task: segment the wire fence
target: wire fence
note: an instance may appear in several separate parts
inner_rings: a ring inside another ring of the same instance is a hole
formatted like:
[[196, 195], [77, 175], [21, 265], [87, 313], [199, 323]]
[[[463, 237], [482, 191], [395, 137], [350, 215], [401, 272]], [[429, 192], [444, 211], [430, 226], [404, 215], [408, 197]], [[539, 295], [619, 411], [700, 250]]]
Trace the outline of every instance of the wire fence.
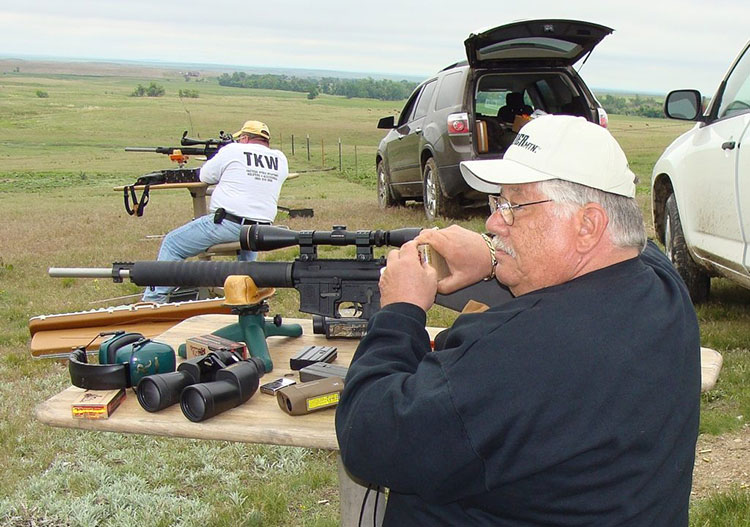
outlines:
[[368, 145], [346, 144], [340, 137], [335, 139], [325, 138], [315, 138], [306, 133], [301, 135], [291, 134], [284, 136], [280, 133], [278, 148], [287, 155], [291, 163], [297, 160], [305, 162], [312, 167], [318, 166], [323, 170], [336, 170], [343, 173], [352, 173], [356, 179], [366, 178], [370, 176], [375, 177], [374, 153], [376, 149], [376, 145]]

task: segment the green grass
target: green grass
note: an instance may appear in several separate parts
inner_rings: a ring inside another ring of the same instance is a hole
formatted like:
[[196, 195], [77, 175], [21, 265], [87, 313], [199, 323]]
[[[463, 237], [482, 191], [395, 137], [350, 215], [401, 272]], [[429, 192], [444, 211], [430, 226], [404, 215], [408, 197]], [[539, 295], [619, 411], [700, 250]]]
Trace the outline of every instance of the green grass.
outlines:
[[750, 527], [750, 516], [748, 512], [750, 508], [750, 494], [746, 489], [734, 488], [727, 492], [717, 494], [691, 508], [690, 527]]
[[[283, 186], [281, 206], [315, 208], [315, 218], [278, 219], [293, 229], [328, 229], [343, 222], [350, 229], [387, 229], [408, 226], [428, 226], [417, 203], [382, 214], [376, 204], [374, 156], [382, 132], [375, 127], [379, 118], [399, 111], [401, 103], [322, 96], [310, 101], [304, 94], [219, 87], [214, 81], [187, 83], [179, 76], [143, 77], [8, 74], [0, 76], [0, 347], [0, 462], [4, 476], [0, 484], [0, 523], [7, 525], [196, 525], [331, 526], [339, 524], [335, 455], [326, 451], [77, 431], [46, 427], [32, 419], [33, 406], [70, 385], [65, 361], [30, 359], [27, 323], [32, 315], [102, 308], [101, 300], [139, 292], [137, 286], [101, 280], [48, 278], [48, 266], [105, 266], [118, 259], [154, 259], [159, 244], [145, 235], [163, 234], [191, 218], [190, 198], [184, 190], [154, 192], [142, 219], [126, 215], [120, 194], [111, 189], [153, 169], [171, 166], [165, 155], [123, 152], [125, 146], [176, 145], [184, 129], [194, 137], [215, 137], [219, 130], [233, 131], [251, 117], [268, 122], [276, 145], [288, 154], [291, 171], [307, 171], [326, 166], [337, 170], [305, 173]], [[703, 396], [701, 431], [711, 434], [728, 433], [745, 426], [750, 412], [750, 292], [716, 279], [712, 301], [698, 309], [703, 344], [723, 353], [724, 366], [716, 389]], [[638, 197], [650, 224], [649, 184], [651, 167], [665, 146], [689, 126], [671, 121], [611, 116], [611, 130], [621, 143], [639, 177]], [[694, 503], [692, 525], [747, 525], [750, 508], [747, 488]], [[299, 316], [297, 292], [283, 289], [272, 299], [271, 310], [286, 316]], [[166, 96], [154, 99], [128, 97], [138, 83], [146, 85], [153, 81], [165, 86]], [[457, 315], [437, 307], [429, 312], [430, 325], [449, 325]], [[179, 100], [178, 89], [197, 89], [200, 98]], [[465, 227], [483, 230], [483, 217], [461, 220]], [[292, 260], [297, 251], [290, 249], [273, 253], [268, 258]], [[343, 171], [338, 172], [338, 138], [344, 144]], [[325, 249], [325, 255], [350, 255], [350, 249]], [[310, 135], [311, 160], [306, 159], [305, 138]], [[37, 98], [36, 90], [47, 91], [49, 98]], [[295, 156], [291, 155], [291, 135], [295, 136]]]

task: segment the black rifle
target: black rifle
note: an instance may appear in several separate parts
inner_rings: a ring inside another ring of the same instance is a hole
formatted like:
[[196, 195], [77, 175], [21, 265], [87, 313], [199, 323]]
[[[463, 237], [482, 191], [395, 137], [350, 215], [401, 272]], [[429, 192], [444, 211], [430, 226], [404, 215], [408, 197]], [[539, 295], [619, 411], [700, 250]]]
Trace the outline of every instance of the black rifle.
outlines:
[[[49, 268], [49, 275], [55, 277], [70, 277], [111, 278], [118, 283], [127, 278], [139, 286], [208, 287], [222, 287], [228, 276], [243, 275], [251, 277], [258, 287], [272, 287], [295, 288], [300, 294], [300, 312], [332, 318], [353, 317], [368, 319], [380, 308], [380, 293], [378, 285], [381, 270], [386, 264], [385, 257], [374, 257], [372, 247], [393, 246], [398, 247], [417, 236], [421, 228], [406, 228], [388, 231], [347, 231], [342, 226], [329, 231], [295, 231], [273, 226], [253, 225], [241, 227], [240, 243], [244, 250], [263, 251], [299, 245], [301, 254], [294, 262], [242, 262], [192, 261], [166, 262], [150, 261], [113, 263], [112, 268]], [[436, 304], [460, 311], [470, 299], [490, 305], [496, 305], [511, 299], [511, 294], [494, 280], [475, 284], [449, 295], [437, 295]], [[317, 253], [317, 245], [356, 246], [355, 259], [320, 259]], [[354, 313], [341, 314], [341, 307], [352, 309]]]
[[212, 158], [222, 147], [234, 141], [233, 137], [221, 130], [219, 134], [219, 139], [198, 140], [187, 137], [187, 131], [185, 131], [180, 141], [180, 146], [170, 147], [126, 147], [125, 150], [135, 152], [152, 152], [167, 155], [172, 159], [182, 165], [188, 160], [186, 156], [195, 155], [204, 156], [208, 159]]

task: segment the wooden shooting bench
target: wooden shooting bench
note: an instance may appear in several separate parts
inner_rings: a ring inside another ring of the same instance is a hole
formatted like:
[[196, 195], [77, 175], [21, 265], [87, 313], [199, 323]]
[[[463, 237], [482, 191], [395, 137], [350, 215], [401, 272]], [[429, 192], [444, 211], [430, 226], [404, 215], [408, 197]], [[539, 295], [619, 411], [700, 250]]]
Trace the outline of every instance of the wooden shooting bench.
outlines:
[[[125, 400], [108, 419], [99, 420], [73, 419], [70, 404], [84, 390], [72, 386], [35, 407], [35, 416], [41, 422], [51, 426], [88, 430], [213, 440], [220, 440], [316, 448], [338, 451], [334, 422], [335, 410], [329, 409], [299, 416], [290, 416], [279, 408], [276, 397], [257, 392], [244, 404], [200, 423], [194, 423], [185, 418], [178, 404], [156, 413], [149, 413], [141, 408], [133, 391], [129, 389]], [[342, 339], [328, 340], [322, 335], [314, 335], [310, 319], [285, 319], [284, 324], [299, 323], [303, 329], [302, 337], [268, 337], [267, 342], [274, 367], [273, 371], [263, 376], [261, 384], [286, 375], [294, 375], [299, 382], [298, 372], [291, 371], [289, 361], [301, 348], [313, 345], [336, 346], [337, 357], [333, 364], [348, 366], [359, 341], [355, 339]], [[376, 511], [380, 525], [385, 509], [385, 498], [383, 494], [367, 493], [367, 487], [353, 480], [346, 471], [339, 457], [338, 468], [340, 491], [341, 527], [357, 526], [365, 498], [365, 518], [372, 518]], [[235, 315], [201, 315], [186, 320], [169, 329], [156, 339], [169, 344], [175, 349], [189, 337], [206, 334], [236, 321]], [[428, 328], [429, 333], [433, 336], [441, 329]]]

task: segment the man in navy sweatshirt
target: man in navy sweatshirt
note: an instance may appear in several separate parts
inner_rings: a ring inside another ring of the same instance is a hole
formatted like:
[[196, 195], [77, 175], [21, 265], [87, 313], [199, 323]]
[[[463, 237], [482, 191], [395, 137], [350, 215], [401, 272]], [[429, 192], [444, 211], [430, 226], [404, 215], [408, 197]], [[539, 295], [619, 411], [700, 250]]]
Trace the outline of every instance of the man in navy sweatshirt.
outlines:
[[[647, 238], [635, 196], [635, 178], [619, 145], [607, 130], [580, 118], [550, 115], [536, 118], [524, 126], [502, 160], [465, 161], [460, 168], [469, 185], [492, 195], [484, 236], [456, 226], [423, 232], [415, 241], [389, 253], [380, 284], [382, 308], [372, 319], [351, 364], [336, 416], [336, 426], [343, 463], [353, 476], [390, 489], [384, 526], [686, 526], [699, 419], [700, 347], [697, 319], [685, 286], [669, 262]], [[431, 351], [425, 316], [437, 293], [448, 293], [483, 279], [497, 279], [512, 291], [514, 299], [480, 313], [461, 315], [447, 333], [442, 349]], [[445, 257], [451, 274], [438, 281], [435, 270], [419, 260], [417, 245], [426, 242]]]

